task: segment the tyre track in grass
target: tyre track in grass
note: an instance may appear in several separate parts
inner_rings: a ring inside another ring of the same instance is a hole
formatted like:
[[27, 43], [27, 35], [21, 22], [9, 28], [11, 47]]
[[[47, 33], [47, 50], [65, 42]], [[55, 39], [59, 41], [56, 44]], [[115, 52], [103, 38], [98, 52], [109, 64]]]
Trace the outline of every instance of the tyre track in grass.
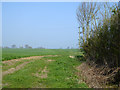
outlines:
[[5, 61], [2, 61], [3, 64], [11, 64], [18, 61], [25, 60], [38, 59], [44, 57], [55, 57], [59, 55], [46, 55], [44, 56], [33, 56], [27, 57], [16, 59], [9, 60]]
[[[57, 60], [50, 59], [46, 59], [43, 61], [47, 64], [43, 67], [45, 68], [39, 68], [39, 69], [36, 73], [32, 73], [32, 75], [42, 80], [47, 79], [49, 77], [48, 74], [49, 73], [50, 73], [48, 66], [50, 63], [55, 61]], [[34, 88], [48, 88], [46, 85], [40, 82], [38, 83], [36, 80], [35, 84], [36, 82], [35, 86], [31, 87]]]
[[25, 60], [38, 59], [43, 57], [45, 56], [30, 56], [32, 57], [27, 57], [23, 58], [15, 59], [4, 61], [1, 62], [4, 64], [6, 64], [11, 65], [15, 63], [16, 62], [24, 60]]
[[[43, 70], [39, 69], [37, 73], [33, 74], [35, 76], [39, 78], [47, 78], [49, 76], [46, 74], [50, 71], [47, 70], [47, 66], [45, 66]], [[40, 72], [41, 70], [41, 74]], [[40, 74], [39, 75], [39, 73], [40, 73]]]
[[27, 64], [37, 59], [41, 59], [43, 57], [55, 57], [59, 55], [48, 55], [44, 56], [34, 56], [28, 57], [17, 59], [10, 60], [1, 62], [4, 64], [8, 63], [6, 64], [11, 65], [13, 62], [15, 65], [15, 62], [23, 60], [29, 60], [31, 61], [27, 61], [19, 65], [14, 68], [11, 68], [3, 72], [2, 71], [2, 76], [6, 76], [4, 75], [15, 73], [13, 72], [17, 71], [21, 69]]
[[[35, 76], [41, 78], [47, 78], [48, 77], [47, 73], [49, 72], [47, 68], [47, 67], [46, 65], [42, 71], [41, 67], [38, 71], [38, 72], [32, 74]], [[45, 59], [45, 62], [51, 62], [56, 60], [47, 59], [46, 61]], [[48, 63], [48, 64], [49, 64], [50, 63]]]
[[[77, 69], [74, 67], [76, 66], [77, 68], [78, 62], [76, 62], [74, 63], [73, 59], [69, 59], [72, 58], [74, 58], [74, 56], [70, 56], [70, 58], [64, 56], [52, 58], [53, 57], [55, 57], [50, 55], [46, 58], [38, 59], [33, 58], [35, 59], [25, 61], [23, 65], [19, 69], [18, 73], [13, 73], [12, 71], [13, 74], [7, 76], [7, 73], [6, 75], [3, 80], [4, 80], [3, 88], [4, 87], [11, 87], [22, 88], [20, 87], [29, 88], [43, 88], [60, 87], [81, 87], [87, 87], [84, 83], [79, 81], [79, 83], [78, 84], [78, 79], [76, 75], [73, 75], [78, 71], [73, 72], [73, 70]], [[71, 67], [72, 65], [76, 65], [72, 67]], [[51, 58], [47, 58], [49, 57], [51, 57]], [[20, 65], [19, 63], [18, 67]], [[30, 62], [33, 61], [32, 63]], [[47, 56], [43, 56], [45, 57]], [[51, 63], [52, 62], [54, 63]], [[10, 70], [11, 72], [11, 69]]]
[[15, 68], [11, 68], [6, 71], [5, 70], [2, 74], [2, 76], [4, 76], [8, 74], [14, 73], [14, 72], [19, 70], [25, 66], [27, 64], [31, 62], [32, 61], [27, 61], [29, 62], [25, 62], [19, 65]]

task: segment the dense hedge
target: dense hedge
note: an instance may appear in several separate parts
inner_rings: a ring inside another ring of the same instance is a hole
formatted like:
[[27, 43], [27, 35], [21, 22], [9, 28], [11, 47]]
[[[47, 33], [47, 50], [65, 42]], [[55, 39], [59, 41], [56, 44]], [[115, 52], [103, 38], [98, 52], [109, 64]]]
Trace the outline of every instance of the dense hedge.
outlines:
[[102, 26], [96, 28], [88, 40], [83, 44], [83, 48], [85, 52], [85, 58], [89, 61], [94, 61], [96, 64], [101, 65], [107, 65], [112, 68], [112, 67], [116, 67], [120, 66], [119, 59], [120, 53], [119, 55], [120, 47], [119, 49], [120, 43], [120, 33], [119, 35], [120, 30], [119, 26], [120, 18], [120, 14], [119, 16], [120, 12], [119, 9], [115, 9], [117, 10], [113, 10], [113, 13], [110, 18], [104, 19], [103, 22]]

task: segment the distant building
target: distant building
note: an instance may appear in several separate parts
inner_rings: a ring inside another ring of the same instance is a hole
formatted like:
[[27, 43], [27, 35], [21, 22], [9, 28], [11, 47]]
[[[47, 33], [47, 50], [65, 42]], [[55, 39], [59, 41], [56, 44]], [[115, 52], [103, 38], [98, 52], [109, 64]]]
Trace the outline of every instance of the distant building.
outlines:
[[13, 48], [17, 48], [15, 44], [14, 44], [10, 47]]
[[70, 49], [69, 45], [67, 48], [68, 49]]
[[43, 47], [38, 47], [38, 49], [46, 49]]
[[21, 48], [25, 48], [22, 46], [18, 47]]
[[8, 46], [4, 46], [6, 47], [2, 47], [5, 48], [10, 48]]

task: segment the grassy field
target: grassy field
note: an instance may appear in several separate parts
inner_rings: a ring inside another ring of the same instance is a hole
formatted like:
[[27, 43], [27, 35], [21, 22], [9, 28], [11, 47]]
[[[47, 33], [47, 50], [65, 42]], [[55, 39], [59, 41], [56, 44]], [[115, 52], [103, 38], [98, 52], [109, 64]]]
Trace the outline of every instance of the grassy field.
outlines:
[[2, 61], [8, 60], [15, 59], [23, 57], [35, 56], [46, 55], [65, 55], [63, 56], [70, 55], [77, 55], [81, 53], [81, 51], [80, 53], [78, 49], [2, 49]]
[[[77, 60], [76, 58], [72, 58], [68, 57], [71, 55], [74, 56], [82, 54], [83, 53], [78, 51], [80, 50], [74, 49], [70, 49], [72, 50], [66, 49], [27, 49], [3, 49], [3, 59], [2, 57], [3, 63], [3, 73], [6, 73], [7, 71], [7, 74], [3, 75], [3, 79], [2, 84], [3, 82], [3, 88], [85, 88], [89, 87], [85, 83], [81, 81], [80, 77], [78, 77], [76, 73], [78, 72], [76, 69], [76, 67], [80, 65], [82, 62]], [[27, 58], [23, 60], [21, 59], [17, 59], [20, 61], [9, 60], [9, 59], [13, 59], [22, 57], [35, 56], [40, 56], [42, 55], [45, 57], [40, 57], [32, 59]], [[57, 55], [58, 56], [53, 56], [55, 55]], [[51, 54], [52, 56], [50, 56]], [[9, 61], [7, 61], [8, 59]]]

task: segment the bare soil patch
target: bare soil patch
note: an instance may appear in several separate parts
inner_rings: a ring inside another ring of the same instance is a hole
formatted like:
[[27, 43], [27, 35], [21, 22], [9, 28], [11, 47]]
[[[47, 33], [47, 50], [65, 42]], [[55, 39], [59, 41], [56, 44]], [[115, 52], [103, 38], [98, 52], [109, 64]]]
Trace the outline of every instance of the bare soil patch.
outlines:
[[42, 70], [41, 75], [40, 77], [43, 78], [47, 78], [47, 73], [48, 73], [46, 65], [45, 68]]
[[76, 58], [73, 56], [68, 56], [71, 58]]
[[[46, 65], [42, 71], [41, 68], [39, 69], [37, 73], [33, 74], [35, 76], [41, 78], [47, 78], [47, 75], [48, 71]], [[41, 72], [41, 73], [40, 74], [40, 72]]]
[[1, 87], [8, 86], [10, 85], [7, 83], [1, 85], [3, 86]]
[[48, 59], [50, 60], [46, 60], [49, 62], [56, 61], [54, 60]]
[[60, 55], [46, 55], [43, 57], [55, 57]]

